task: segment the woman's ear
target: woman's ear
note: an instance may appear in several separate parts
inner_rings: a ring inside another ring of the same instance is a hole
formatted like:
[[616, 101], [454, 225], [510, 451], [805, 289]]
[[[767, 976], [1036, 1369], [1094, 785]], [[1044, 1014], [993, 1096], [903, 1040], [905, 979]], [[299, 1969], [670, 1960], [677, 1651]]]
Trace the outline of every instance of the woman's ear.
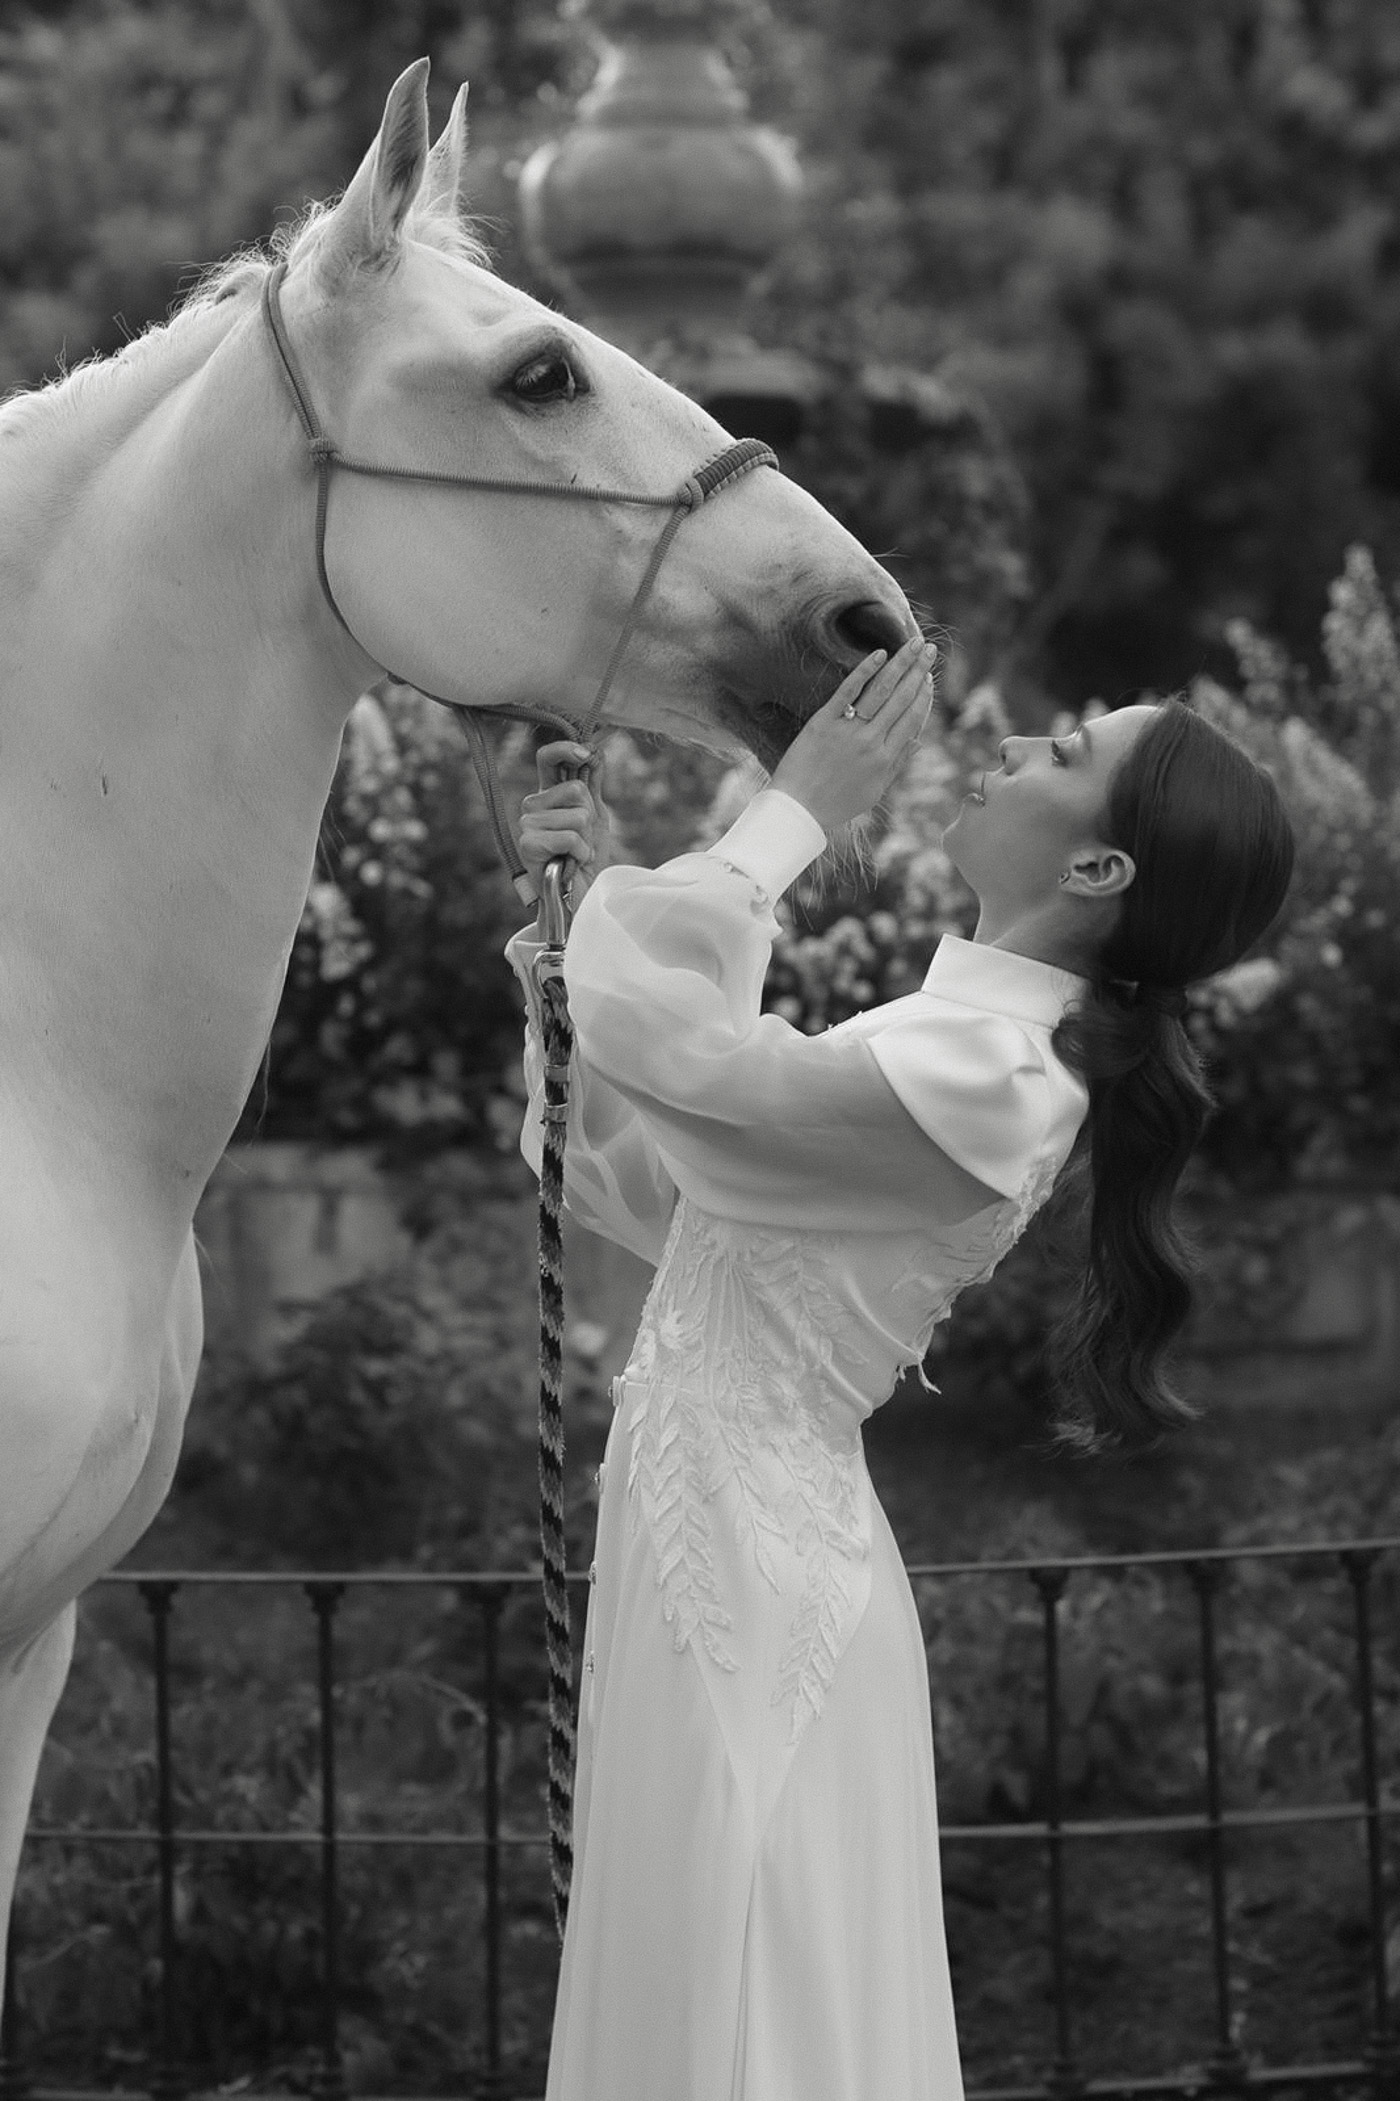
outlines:
[[1136, 876], [1136, 865], [1131, 855], [1117, 847], [1097, 846], [1075, 853], [1061, 882], [1062, 889], [1069, 894], [1100, 901], [1119, 896], [1129, 888]]

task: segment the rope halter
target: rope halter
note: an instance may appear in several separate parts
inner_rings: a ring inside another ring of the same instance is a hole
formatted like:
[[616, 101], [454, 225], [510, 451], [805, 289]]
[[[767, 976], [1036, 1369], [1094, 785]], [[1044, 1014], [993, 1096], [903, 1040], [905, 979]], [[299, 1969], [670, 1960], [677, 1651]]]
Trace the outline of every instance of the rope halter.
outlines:
[[[363, 649], [332, 588], [325, 559], [331, 478], [336, 470], [374, 479], [570, 501], [623, 504], [668, 511], [668, 517], [654, 545], [594, 697], [580, 719], [557, 707], [514, 703], [490, 708], [490, 715], [526, 721], [582, 743], [595, 741], [615, 679], [672, 541], [682, 522], [710, 499], [761, 465], [778, 470], [778, 458], [769, 446], [751, 438], [735, 441], [689, 475], [671, 494], [646, 493], [567, 481], [416, 469], [363, 460], [342, 452], [321, 426], [287, 332], [280, 295], [288, 264], [284, 258], [269, 273], [262, 288], [263, 315], [294, 405], [316, 477], [315, 561], [321, 591], [342, 630]], [[485, 734], [470, 706], [418, 687], [429, 698], [450, 709], [470, 744], [496, 842], [511, 879], [527, 904], [536, 902], [502, 806], [500, 789]]]

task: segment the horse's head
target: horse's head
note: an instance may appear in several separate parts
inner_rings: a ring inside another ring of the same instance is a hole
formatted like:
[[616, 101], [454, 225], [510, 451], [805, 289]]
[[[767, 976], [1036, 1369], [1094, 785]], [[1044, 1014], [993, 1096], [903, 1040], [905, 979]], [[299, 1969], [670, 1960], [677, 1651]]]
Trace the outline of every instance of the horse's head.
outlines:
[[[550, 480], [666, 495], [727, 444], [729, 435], [703, 410], [607, 342], [502, 282], [481, 263], [461, 217], [460, 188], [465, 148], [464, 91], [437, 145], [428, 150], [425, 60], [394, 84], [378, 135], [341, 200], [297, 242], [285, 288], [286, 318], [321, 421], [343, 454], [400, 468]], [[524, 701], [586, 713], [667, 513], [630, 505], [496, 494], [336, 473], [330, 497], [325, 563], [334, 593], [354, 634], [373, 662], [451, 700], [486, 710]], [[681, 524], [625, 657], [607, 708], [608, 718], [728, 747], [738, 740], [770, 762], [844, 672], [873, 646], [896, 647], [916, 626], [895, 582], [810, 496], [770, 468], [757, 468]]]

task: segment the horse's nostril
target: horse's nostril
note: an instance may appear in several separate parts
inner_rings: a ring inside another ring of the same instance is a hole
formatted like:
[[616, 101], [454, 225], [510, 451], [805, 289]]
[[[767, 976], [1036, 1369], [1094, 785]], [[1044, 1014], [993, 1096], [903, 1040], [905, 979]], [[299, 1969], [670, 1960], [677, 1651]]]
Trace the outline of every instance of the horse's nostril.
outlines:
[[859, 602], [842, 608], [830, 617], [829, 627], [843, 654], [852, 653], [857, 660], [875, 649], [884, 649], [892, 654], [909, 638], [909, 632], [892, 607], [872, 600]]

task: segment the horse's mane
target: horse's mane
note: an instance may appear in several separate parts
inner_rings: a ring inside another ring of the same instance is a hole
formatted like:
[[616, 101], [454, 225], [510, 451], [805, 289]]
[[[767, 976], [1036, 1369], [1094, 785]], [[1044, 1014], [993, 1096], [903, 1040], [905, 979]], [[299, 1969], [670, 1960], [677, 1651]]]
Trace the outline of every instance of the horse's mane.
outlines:
[[[163, 347], [173, 345], [187, 328], [220, 307], [228, 307], [230, 323], [243, 303], [242, 294], [261, 290], [262, 282], [280, 259], [292, 263], [314, 254], [323, 243], [333, 202], [311, 203], [297, 218], [278, 227], [266, 242], [250, 245], [199, 272], [166, 321], [154, 322], [114, 354], [96, 354], [31, 389], [21, 389], [0, 400], [0, 438], [13, 439], [84, 404], [93, 392], [142, 369]], [[491, 269], [490, 253], [475, 231], [451, 206], [423, 201], [413, 207], [404, 226], [407, 237], [483, 268]]]
[[[266, 242], [247, 247], [201, 272], [173, 318], [221, 304], [251, 286], [259, 287], [270, 269], [283, 258], [290, 265], [316, 253], [324, 241], [327, 222], [335, 207], [335, 200], [312, 202], [297, 219], [278, 227]], [[407, 237], [485, 269], [493, 267], [489, 250], [472, 225], [450, 207], [420, 201], [411, 208], [404, 229]]]

